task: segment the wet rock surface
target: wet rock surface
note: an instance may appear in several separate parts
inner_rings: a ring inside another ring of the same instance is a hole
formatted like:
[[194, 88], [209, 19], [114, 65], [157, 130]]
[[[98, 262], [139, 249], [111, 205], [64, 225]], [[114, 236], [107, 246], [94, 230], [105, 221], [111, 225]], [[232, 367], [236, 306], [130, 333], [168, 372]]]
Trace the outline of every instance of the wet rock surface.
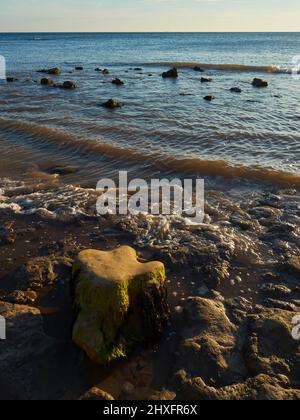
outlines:
[[165, 78], [175, 78], [175, 79], [179, 77], [178, 72], [176, 68], [172, 68], [174, 69], [171, 69], [163, 73], [162, 72], [162, 77]]
[[[87, 191], [53, 187], [43, 189], [43, 199], [49, 200], [47, 217], [38, 210], [34, 215], [32, 208], [42, 208], [41, 200], [32, 187], [16, 183], [1, 192], [1, 202], [4, 206], [0, 211], [2, 225], [0, 249], [0, 299], [5, 318], [18, 320], [26, 313], [27, 334], [19, 332], [11, 336], [4, 353], [0, 352], [4, 366], [20, 363], [21, 369], [9, 369], [0, 381], [1, 397], [77, 399], [95, 386], [98, 391], [85, 398], [184, 400], [198, 399], [299, 399], [300, 357], [298, 340], [293, 339], [294, 317], [300, 314], [299, 258], [299, 214], [300, 196], [297, 190], [283, 189], [245, 194], [241, 200], [218, 191], [209, 191], [206, 196], [204, 224], [197, 226], [188, 226], [177, 216], [151, 218], [144, 216], [94, 218], [95, 196], [89, 197]], [[147, 349], [138, 349], [122, 362], [112, 363], [106, 369], [91, 365], [84, 353], [72, 344], [71, 331], [78, 313], [73, 309], [70, 294], [72, 290], [71, 267], [81, 249], [111, 250], [119, 246], [129, 244], [138, 250], [139, 261], [159, 260], [165, 264], [167, 274], [168, 302], [171, 309], [171, 319], [162, 336]], [[70, 197], [80, 204], [86, 216], [74, 216], [74, 210], [70, 211]], [[66, 207], [61, 202], [59, 212], [56, 200], [58, 195], [66, 195]], [[42, 360], [36, 376], [35, 358], [31, 354], [38, 354], [37, 360]], [[43, 373], [51, 379], [49, 386], [45, 384]], [[11, 241], [4, 239], [13, 234]], [[21, 345], [26, 350], [21, 355]], [[61, 384], [62, 370], [65, 378]], [[85, 372], [84, 380], [79, 372]]]

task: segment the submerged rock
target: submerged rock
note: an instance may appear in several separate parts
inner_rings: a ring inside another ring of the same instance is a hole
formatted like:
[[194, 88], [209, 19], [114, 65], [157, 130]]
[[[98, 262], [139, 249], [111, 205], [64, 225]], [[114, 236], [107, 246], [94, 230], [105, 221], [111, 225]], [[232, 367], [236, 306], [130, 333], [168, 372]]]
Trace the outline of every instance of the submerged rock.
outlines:
[[46, 86], [52, 86], [54, 83], [52, 79], [48, 78], [42, 78], [41, 81], [41, 85]]
[[61, 88], [67, 90], [73, 90], [77, 88], [77, 86], [75, 82], [71, 81], [66, 81], [62, 84]]
[[261, 79], [255, 78], [254, 79], [252, 83], [253, 86], [256, 87], [268, 87], [268, 82]]
[[112, 251], [85, 250], [80, 253], [73, 267], [74, 291], [74, 303], [78, 310], [78, 315], [73, 328], [73, 341], [86, 352], [90, 359], [99, 364], [105, 364], [121, 357], [125, 357], [136, 345], [150, 342], [161, 334], [168, 318], [168, 306], [166, 296], [165, 273], [164, 265], [159, 262], [139, 263], [135, 250], [127, 246], [124, 246]]
[[204, 70], [198, 66], [195, 66], [193, 69], [194, 71], [199, 72], [204, 72]]
[[202, 77], [201, 79], [201, 83], [207, 83], [212, 82], [212, 78], [206, 78]]
[[111, 99], [106, 102], [102, 104], [102, 106], [108, 108], [108, 109], [112, 109], [121, 108], [123, 106], [122, 103], [118, 102], [117, 100]]
[[230, 89], [231, 92], [236, 93], [242, 93], [242, 90], [241, 89], [237, 87], [234, 87]]
[[108, 69], [104, 69], [101, 71], [103, 75], [108, 75], [109, 74], [109, 70]]
[[166, 72], [162, 73], [162, 77], [165, 78], [178, 78], [178, 72], [176, 68], [173, 68]]
[[215, 97], [211, 95], [208, 95], [204, 97], [204, 100], [209, 101], [209, 102], [214, 100], [215, 98]]
[[76, 66], [75, 69], [77, 71], [82, 71], [85, 69], [81, 66]]
[[118, 78], [117, 78], [113, 80], [112, 79], [112, 84], [114, 84], [118, 86], [124, 85], [124, 82]]
[[58, 75], [62, 72], [61, 71], [58, 67], [54, 67], [56, 68], [46, 69], [39, 70], [36, 72], [41, 73], [45, 73], [51, 75]]
[[6, 79], [7, 83], [11, 83], [15, 81], [16, 81], [16, 79], [12, 77], [7, 77]]

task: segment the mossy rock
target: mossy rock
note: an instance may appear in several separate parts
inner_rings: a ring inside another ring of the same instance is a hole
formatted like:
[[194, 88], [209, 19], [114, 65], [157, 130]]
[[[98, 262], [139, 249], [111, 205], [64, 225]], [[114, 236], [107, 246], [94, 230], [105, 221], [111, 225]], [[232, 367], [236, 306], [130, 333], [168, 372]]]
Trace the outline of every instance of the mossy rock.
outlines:
[[164, 265], [159, 262], [142, 263], [138, 261], [135, 249], [124, 246], [111, 251], [86, 250], [79, 253], [73, 267], [73, 279], [74, 301], [75, 306], [78, 310], [78, 315], [73, 328], [73, 342], [84, 350], [90, 359], [99, 364], [105, 364], [119, 358], [124, 357], [138, 344], [148, 343], [158, 337], [162, 332], [168, 318], [169, 313], [168, 309]]

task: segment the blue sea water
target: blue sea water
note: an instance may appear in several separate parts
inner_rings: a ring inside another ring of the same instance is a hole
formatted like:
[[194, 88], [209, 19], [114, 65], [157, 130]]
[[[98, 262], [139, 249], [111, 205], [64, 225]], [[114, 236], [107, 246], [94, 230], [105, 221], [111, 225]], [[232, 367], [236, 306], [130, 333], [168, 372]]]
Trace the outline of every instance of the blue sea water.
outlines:
[[[41, 170], [52, 162], [79, 166], [78, 180], [93, 181], [101, 176], [113, 176], [121, 169], [128, 169], [142, 176], [155, 176], [161, 173], [187, 173], [229, 178], [257, 179], [264, 181], [300, 184], [300, 78], [291, 75], [291, 71], [295, 64], [295, 57], [300, 55], [300, 33], [141, 33], [73, 34], [28, 33], [24, 34], [0, 34], [0, 54], [6, 58], [8, 75], [19, 79], [13, 83], [0, 82], [0, 150], [2, 158], [2, 172], [7, 172], [11, 166], [6, 163], [13, 161], [14, 171], [24, 174], [30, 168]], [[36, 70], [55, 66], [61, 67], [62, 75], [52, 77], [57, 84], [69, 79], [75, 81], [79, 87], [73, 92], [39, 85], [41, 75]], [[160, 74], [175, 63], [180, 71], [178, 80], [163, 79]], [[100, 105], [111, 97], [119, 100], [125, 105], [120, 109], [111, 112]], [[255, 76], [268, 81], [269, 87], [265, 89], [252, 88], [251, 83]], [[115, 76], [123, 79], [126, 85], [118, 87], [110, 83]], [[208, 65], [203, 73], [194, 72], [193, 68], [196, 63]], [[96, 67], [109, 68], [110, 75], [103, 75], [94, 71]], [[231, 87], [241, 87], [242, 94], [230, 93]], [[212, 83], [200, 83], [201, 76], [212, 78]], [[213, 95], [216, 99], [209, 103], [202, 99], [207, 95]], [[74, 71], [77, 65], [84, 66], [84, 71]], [[221, 68], [212, 65], [222, 64]]]

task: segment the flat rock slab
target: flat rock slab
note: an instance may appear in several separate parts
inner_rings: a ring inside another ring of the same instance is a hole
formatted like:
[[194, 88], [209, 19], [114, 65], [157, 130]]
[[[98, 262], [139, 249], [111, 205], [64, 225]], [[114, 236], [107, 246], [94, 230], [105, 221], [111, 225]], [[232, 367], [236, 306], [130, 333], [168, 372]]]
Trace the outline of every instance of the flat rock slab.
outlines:
[[124, 357], [138, 344], [147, 343], [155, 339], [163, 330], [169, 315], [166, 293], [165, 270], [164, 265], [160, 262], [142, 263], [138, 261], [136, 251], [128, 246], [124, 246], [111, 251], [86, 250], [79, 253], [73, 267], [73, 275], [74, 303], [78, 310], [78, 315], [73, 330], [73, 341], [86, 352], [90, 359], [99, 364], [105, 364], [117, 358]]

